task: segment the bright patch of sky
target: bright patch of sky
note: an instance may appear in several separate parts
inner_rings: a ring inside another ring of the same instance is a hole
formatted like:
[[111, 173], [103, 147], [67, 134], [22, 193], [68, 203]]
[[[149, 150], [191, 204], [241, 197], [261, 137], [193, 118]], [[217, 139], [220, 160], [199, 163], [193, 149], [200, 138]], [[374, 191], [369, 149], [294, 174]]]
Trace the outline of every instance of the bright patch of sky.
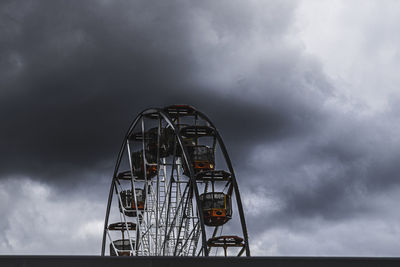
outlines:
[[399, 93], [400, 77], [398, 73], [400, 66], [400, 56], [399, 52], [400, 42], [399, 32], [400, 2], [388, 0], [380, 1], [363, 1], [359, 0], [351, 1], [335, 0], [331, 1], [323, 0], [303, 0], [298, 8], [296, 15], [296, 25], [298, 37], [304, 44], [307, 53], [316, 56], [322, 63], [326, 75], [333, 81], [335, 88], [346, 101], [364, 113], [372, 113], [386, 111], [394, 96], [398, 98]]

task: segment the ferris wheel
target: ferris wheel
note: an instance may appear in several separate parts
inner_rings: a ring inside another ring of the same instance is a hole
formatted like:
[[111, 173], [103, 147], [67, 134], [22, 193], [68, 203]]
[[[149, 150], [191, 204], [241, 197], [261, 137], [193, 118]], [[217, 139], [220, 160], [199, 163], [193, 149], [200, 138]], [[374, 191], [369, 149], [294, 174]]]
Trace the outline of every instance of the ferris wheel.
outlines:
[[101, 254], [113, 256], [235, 256], [250, 255], [247, 231], [239, 190], [231, 163], [226, 148], [216, 128], [206, 115], [188, 105], [174, 105], [163, 108], [151, 108], [140, 113], [132, 123], [125, 137], [119, 153], [110, 188], [105, 220]]

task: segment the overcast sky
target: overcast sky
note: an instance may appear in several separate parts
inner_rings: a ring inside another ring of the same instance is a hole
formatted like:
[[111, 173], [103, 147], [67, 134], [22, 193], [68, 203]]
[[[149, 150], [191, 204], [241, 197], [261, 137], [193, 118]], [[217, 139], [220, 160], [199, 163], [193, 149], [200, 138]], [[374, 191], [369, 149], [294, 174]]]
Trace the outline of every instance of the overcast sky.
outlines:
[[252, 255], [286, 255], [400, 256], [400, 214], [397, 209], [400, 198], [400, 75], [400, 1], [388, 0], [221, 1], [26, 1], [0, 1], [0, 254], [99, 254], [107, 197], [114, 163], [126, 129], [137, 113], [148, 107], [184, 103], [191, 104], [207, 114], [219, 129], [232, 159], [245, 207]]

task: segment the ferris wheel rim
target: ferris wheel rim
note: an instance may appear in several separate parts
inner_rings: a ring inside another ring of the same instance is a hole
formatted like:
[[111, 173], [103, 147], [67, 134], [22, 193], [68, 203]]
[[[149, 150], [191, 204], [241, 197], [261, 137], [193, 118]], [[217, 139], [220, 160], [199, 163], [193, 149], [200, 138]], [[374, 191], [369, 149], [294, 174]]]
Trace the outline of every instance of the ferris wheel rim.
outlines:
[[[165, 109], [159, 108], [147, 108], [138, 114], [129, 127], [119, 151], [117, 161], [115, 165], [114, 171], [109, 193], [109, 197], [107, 205], [107, 211], [105, 220], [101, 255], [104, 256], [106, 239], [106, 233], [108, 225], [109, 215], [112, 200], [113, 190], [124, 151], [127, 145], [126, 142], [140, 120], [146, 115], [157, 114], [164, 119], [173, 130], [176, 137], [179, 143], [186, 166], [187, 165], [189, 173], [189, 178], [194, 191], [198, 215], [200, 223], [202, 238], [202, 249], [205, 256], [208, 256], [209, 250], [207, 246], [207, 240], [204, 221], [204, 217], [201, 209], [202, 203], [201, 205], [200, 197], [196, 181], [196, 176], [188, 154], [187, 148], [185, 146], [180, 131], [169, 115], [165, 111]], [[198, 115], [208, 123], [212, 127], [215, 132], [215, 135], [219, 143], [230, 172], [233, 186], [238, 206], [242, 228], [245, 247], [246, 255], [250, 257], [250, 252], [248, 242], [248, 235], [239, 191], [234, 170], [228, 153], [226, 147], [218, 130], [207, 116], [193, 107], [191, 107], [197, 115]]]

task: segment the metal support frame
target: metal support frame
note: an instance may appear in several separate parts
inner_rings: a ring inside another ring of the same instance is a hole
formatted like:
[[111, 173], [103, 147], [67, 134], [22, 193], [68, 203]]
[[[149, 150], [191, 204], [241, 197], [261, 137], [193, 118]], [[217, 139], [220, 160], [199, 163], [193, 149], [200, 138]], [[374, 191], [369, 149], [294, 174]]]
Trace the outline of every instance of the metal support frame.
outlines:
[[[128, 150], [131, 173], [132, 191], [136, 205], [136, 221], [137, 219], [135, 250], [138, 251], [141, 247], [141, 254], [145, 256], [146, 251], [144, 251], [141, 242], [149, 242], [149, 246], [153, 244], [154, 248], [149, 247], [149, 253], [154, 250], [154, 255], [165, 255], [168, 237], [178, 221], [179, 226], [176, 235], [176, 239], [173, 255], [179, 255], [187, 247], [187, 252], [195, 255], [199, 239], [197, 237], [200, 232], [201, 236], [201, 248], [198, 253], [208, 257], [210, 249], [207, 246], [207, 233], [205, 227], [202, 209], [202, 203], [199, 196], [199, 191], [192, 163], [184, 143], [178, 127], [163, 109], [156, 108], [152, 108], [143, 111], [137, 116], [131, 124], [126, 134], [120, 149], [115, 167], [108, 198], [105, 220], [103, 235], [101, 255], [105, 255], [106, 236], [109, 236], [108, 225], [112, 201], [118, 173], [124, 153]], [[153, 209], [154, 215], [155, 233], [151, 232], [153, 218], [153, 214], [146, 214], [147, 218], [140, 218], [141, 214], [138, 209], [138, 203], [136, 195], [134, 175], [132, 171], [132, 163], [129, 140], [137, 124], [141, 122], [143, 156], [143, 166], [145, 189], [145, 207], [150, 208], [148, 196], [149, 187], [151, 187], [154, 193], [152, 180], [147, 178], [147, 161], [145, 147], [145, 135], [144, 119], [147, 115], [158, 119], [157, 140], [157, 173], [155, 199], [151, 200], [151, 209]], [[231, 176], [230, 179], [230, 193], [233, 189], [235, 195], [243, 233], [244, 245], [243, 249], [239, 252], [238, 257], [246, 251], [246, 256], [250, 256], [247, 230], [239, 190], [231, 161], [221, 137], [216, 128], [206, 115], [196, 110], [194, 111], [195, 120], [195, 125], [197, 125], [199, 117], [205, 121], [213, 128], [215, 133], [214, 137], [213, 146], [214, 154], [216, 149], [216, 143], [219, 144]], [[171, 176], [168, 181], [167, 172], [167, 166], [163, 165], [164, 200], [162, 206], [160, 206], [160, 173], [161, 168], [160, 159], [160, 143], [162, 124], [163, 121], [173, 130], [175, 137], [173, 152], [173, 160], [171, 168]], [[176, 172], [177, 178], [179, 180], [179, 166], [187, 166], [189, 180], [182, 195], [179, 181], [174, 181], [174, 172]], [[170, 208], [171, 200], [167, 200], [167, 194], [171, 199], [173, 183], [176, 183], [176, 198], [181, 198], [176, 200], [175, 213], [172, 219], [174, 221], [170, 223]], [[191, 221], [193, 228], [187, 231], [185, 230], [182, 235], [186, 240], [182, 245], [178, 245], [182, 230], [185, 226], [190, 224]], [[164, 240], [163, 244], [159, 243], [159, 238], [162, 236], [158, 226], [165, 224]], [[176, 162], [176, 154], [179, 147], [182, 154], [180, 157], [183, 162], [178, 165]], [[140, 228], [141, 223], [140, 220], [143, 220], [150, 224], [143, 233]], [[148, 232], [151, 237], [154, 233], [153, 242], [142, 240]], [[191, 203], [196, 200], [196, 207], [197, 221], [194, 216], [195, 212]], [[165, 211], [166, 215], [164, 222], [160, 220], [159, 215]], [[194, 215], [190, 218], [185, 218], [187, 211]], [[214, 238], [218, 230], [218, 225], [214, 230], [213, 236]], [[167, 229], [169, 224], [170, 224], [169, 234]], [[192, 243], [193, 243], [193, 251], [191, 252]], [[124, 211], [122, 216], [125, 217]], [[129, 239], [131, 239], [128, 232]]]

